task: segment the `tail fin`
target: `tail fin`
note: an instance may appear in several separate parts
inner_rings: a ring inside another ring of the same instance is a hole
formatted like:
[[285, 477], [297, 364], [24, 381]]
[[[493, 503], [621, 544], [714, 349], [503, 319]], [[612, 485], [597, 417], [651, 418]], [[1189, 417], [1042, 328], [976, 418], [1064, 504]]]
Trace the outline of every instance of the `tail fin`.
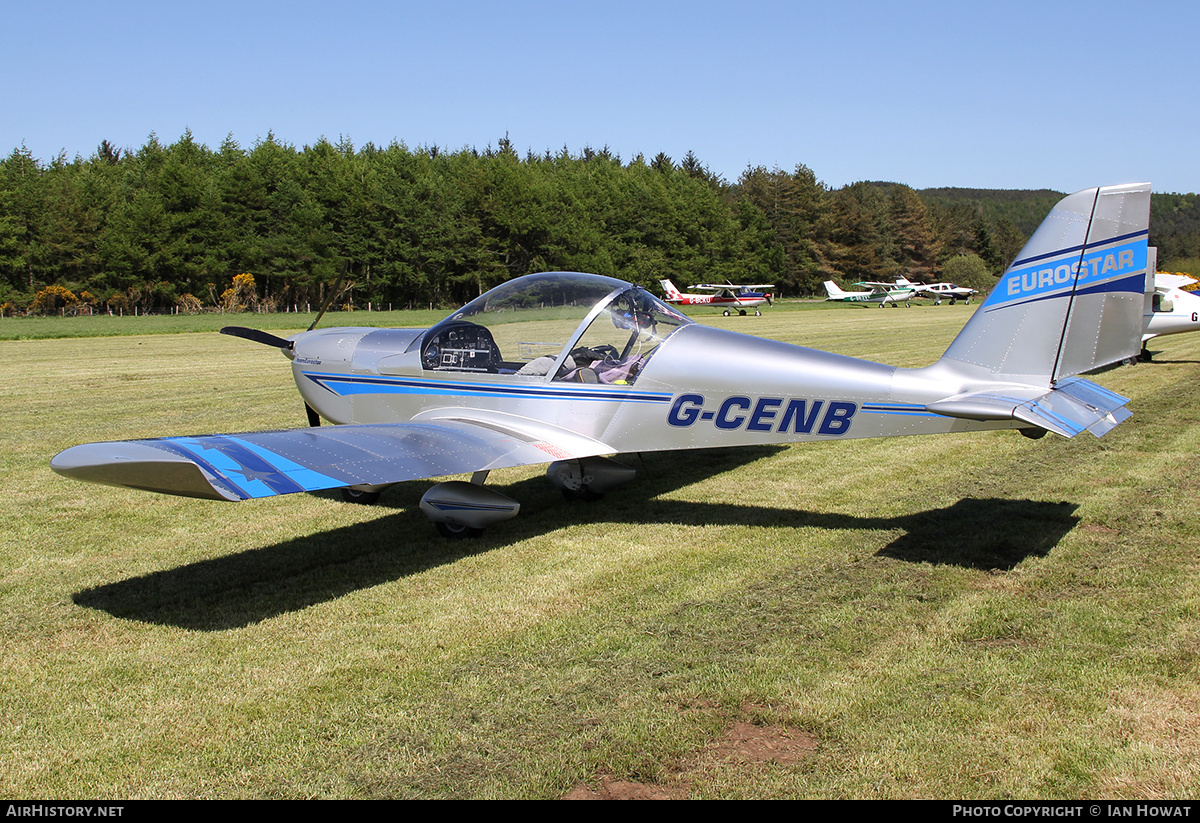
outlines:
[[832, 281], [825, 281], [824, 286], [827, 293], [827, 299], [834, 299], [844, 296], [846, 293]]
[[1088, 189], [1065, 197], [1054, 207], [945, 353], [942, 363], [958, 372], [993, 381], [1008, 381], [1045, 386], [1138, 355], [1142, 333], [1144, 296], [1147, 285], [1147, 246], [1151, 184], [1131, 184]]
[[682, 295], [670, 280], [663, 279], [665, 280], [660, 280], [660, 285], [668, 299], [675, 299], [681, 297]]

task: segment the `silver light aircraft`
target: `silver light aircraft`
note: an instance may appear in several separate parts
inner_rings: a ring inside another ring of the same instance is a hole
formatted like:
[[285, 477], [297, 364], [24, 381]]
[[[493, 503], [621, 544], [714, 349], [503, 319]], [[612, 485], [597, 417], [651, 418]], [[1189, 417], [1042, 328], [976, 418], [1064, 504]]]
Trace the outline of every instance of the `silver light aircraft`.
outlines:
[[520, 504], [483, 484], [490, 470], [549, 463], [548, 478], [569, 496], [597, 496], [630, 478], [634, 471], [608, 456], [628, 453], [1006, 429], [1037, 437], [1048, 431], [1069, 437], [1086, 430], [1099, 437], [1129, 416], [1124, 398], [1078, 375], [1137, 354], [1147, 282], [1148, 183], [1088, 189], [1066, 197], [1056, 206], [941, 358], [927, 368], [903, 369], [696, 324], [640, 287], [599, 275], [557, 272], [518, 277], [482, 295], [429, 329], [338, 328], [303, 332], [286, 339], [251, 329], [233, 328], [226, 332], [279, 347], [289, 360], [312, 425], [304, 429], [86, 444], [67, 449], [51, 459], [52, 469], [68, 477], [165, 493], [230, 501], [341, 487], [351, 499], [370, 500], [392, 483], [470, 473], [471, 481], [439, 481], [422, 498], [421, 508], [447, 536], [468, 536], [516, 514]]

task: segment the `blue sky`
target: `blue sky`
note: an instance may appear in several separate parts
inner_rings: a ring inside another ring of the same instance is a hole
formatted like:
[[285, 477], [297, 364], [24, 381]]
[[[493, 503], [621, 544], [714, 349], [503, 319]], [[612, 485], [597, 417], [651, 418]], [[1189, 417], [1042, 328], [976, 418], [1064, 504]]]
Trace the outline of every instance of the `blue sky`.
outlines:
[[25, 145], [39, 160], [92, 155], [101, 139], [137, 149], [152, 132], [168, 144], [190, 129], [195, 139], [215, 148], [229, 134], [246, 149], [269, 133], [298, 146], [329, 140], [486, 148], [507, 134], [519, 152], [607, 147], [625, 160], [664, 152], [678, 161], [689, 151], [731, 183], [749, 166], [807, 167], [833, 188], [860, 180], [893, 180], [919, 188], [941, 186], [1075, 190], [1096, 185], [1150, 180], [1156, 191], [1200, 192], [1200, 100], [1195, 71], [1200, 2], [1018, 1], [994, 2], [764, 2], [628, 2], [523, 0], [412, 2], [128, 2], [0, 1], [0, 153]]

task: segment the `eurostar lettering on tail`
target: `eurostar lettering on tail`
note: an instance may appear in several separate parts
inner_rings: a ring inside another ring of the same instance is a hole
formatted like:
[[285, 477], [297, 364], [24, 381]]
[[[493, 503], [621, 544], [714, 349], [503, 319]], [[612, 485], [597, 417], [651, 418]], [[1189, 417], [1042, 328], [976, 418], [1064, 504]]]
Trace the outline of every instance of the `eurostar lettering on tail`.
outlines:
[[[905, 369], [763, 339], [695, 322], [635, 284], [593, 274], [553, 272], [518, 277], [486, 293], [428, 329], [336, 328], [303, 332], [284, 339], [253, 329], [230, 327], [225, 333], [277, 348], [289, 359], [311, 426], [284, 431], [86, 444], [67, 449], [51, 459], [52, 469], [75, 479], [218, 500], [237, 500], [341, 487], [348, 500], [371, 503], [392, 483], [465, 474], [472, 480], [439, 482], [426, 493], [421, 508], [447, 537], [469, 536], [520, 511], [518, 503], [483, 485], [492, 470], [548, 463], [547, 478], [569, 498], [593, 499], [631, 479], [635, 471], [608, 456], [627, 453], [1009, 429], [1028, 434], [1101, 435], [1130, 416], [1124, 398], [1078, 375], [1137, 356], [1143, 333], [1143, 311], [1151, 287], [1147, 250], [1150, 186], [1137, 184], [1083, 190], [1061, 199], [940, 359], [925, 368]], [[903, 297], [881, 288], [880, 306], [913, 294], [910, 283]]]
[[1140, 295], [1144, 292], [1144, 275], [1147, 265], [1146, 236], [1137, 241], [1123, 244], [1110, 250], [1093, 253], [1081, 260], [1054, 261], [1051, 265], [1039, 260], [1031, 266], [1018, 268], [1024, 261], [1018, 261], [1006, 274], [1000, 285], [1002, 298], [1000, 302], [1052, 295], [1071, 288], [1102, 288], [1110, 278], [1124, 278], [1112, 288]]

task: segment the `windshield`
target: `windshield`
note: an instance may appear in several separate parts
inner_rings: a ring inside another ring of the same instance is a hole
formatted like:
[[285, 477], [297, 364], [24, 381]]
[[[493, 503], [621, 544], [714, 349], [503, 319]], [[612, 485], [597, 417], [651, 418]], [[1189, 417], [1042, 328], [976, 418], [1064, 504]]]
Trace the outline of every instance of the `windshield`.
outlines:
[[632, 383], [650, 355], [677, 327], [693, 322], [641, 288], [613, 278], [589, 274], [558, 272], [523, 276], [496, 287], [447, 317], [420, 337], [422, 368], [434, 371], [465, 371], [517, 375], [525, 378]]

